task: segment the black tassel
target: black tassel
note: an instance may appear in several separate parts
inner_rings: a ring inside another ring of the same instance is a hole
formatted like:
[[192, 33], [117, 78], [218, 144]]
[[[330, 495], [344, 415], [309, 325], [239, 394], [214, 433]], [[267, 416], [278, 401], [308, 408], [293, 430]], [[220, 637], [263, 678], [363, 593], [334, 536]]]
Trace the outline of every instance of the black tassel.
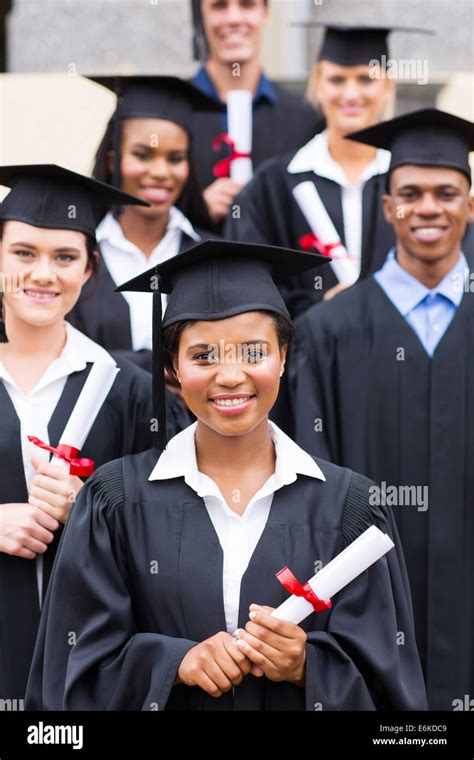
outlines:
[[153, 335], [152, 346], [153, 352], [152, 383], [153, 408], [157, 414], [158, 426], [157, 434], [155, 438], [157, 447], [160, 452], [164, 451], [168, 441], [166, 423], [166, 406], [163, 352], [162, 329], [162, 304], [159, 279], [159, 275], [155, 275], [158, 279], [157, 288], [153, 292]]
[[6, 332], [4, 317], [3, 294], [0, 289], [0, 343], [8, 343], [8, 338]]

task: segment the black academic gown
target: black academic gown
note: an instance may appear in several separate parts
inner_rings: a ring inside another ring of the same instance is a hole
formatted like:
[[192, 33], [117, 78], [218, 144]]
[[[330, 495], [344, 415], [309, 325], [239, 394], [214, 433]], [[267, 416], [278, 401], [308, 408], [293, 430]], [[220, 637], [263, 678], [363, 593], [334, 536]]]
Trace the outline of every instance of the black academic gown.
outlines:
[[[313, 182], [343, 243], [345, 244], [341, 186], [337, 182], [317, 175], [312, 171], [289, 173], [287, 168], [294, 154], [290, 154], [280, 158], [272, 160], [263, 165], [251, 181], [235, 199], [235, 205], [239, 207], [239, 213], [228, 217], [225, 233], [226, 237], [243, 242], [252, 242], [301, 249], [300, 238], [311, 231], [292, 193], [294, 187], [304, 181]], [[386, 253], [395, 243], [392, 227], [384, 220], [381, 198], [384, 191], [385, 174], [372, 177], [365, 183], [362, 200], [363, 209], [362, 230], [361, 279], [383, 266]], [[295, 317], [322, 299], [323, 294], [339, 282], [331, 266], [327, 264], [292, 278], [280, 287], [291, 315]]]
[[[252, 141], [252, 161], [254, 170], [267, 159], [293, 151], [301, 147], [324, 128], [324, 120], [308, 102], [284, 88], [272, 82], [277, 98], [276, 104], [263, 99], [254, 110]], [[204, 189], [217, 179], [212, 170], [217, 162], [228, 154], [228, 150], [224, 146], [220, 152], [215, 152], [212, 147], [213, 140], [224, 131], [221, 114], [217, 112], [194, 112], [192, 128], [193, 142], [192, 155], [200, 187]]]
[[[123, 294], [116, 291], [116, 285], [103, 259], [99, 258], [97, 270], [82, 289], [80, 297], [76, 305], [67, 318], [75, 327], [107, 350], [127, 359], [150, 372], [152, 368], [152, 351], [145, 349], [134, 351], [132, 347], [132, 338], [129, 306]], [[182, 232], [180, 253], [197, 242]], [[195, 227], [196, 232], [203, 239], [210, 237], [210, 233]]]
[[[427, 684], [429, 702], [431, 709], [453, 710], [453, 700], [474, 694], [474, 467], [474, 397], [472, 391], [474, 379], [474, 304], [472, 293], [465, 293], [457, 313], [430, 359], [416, 335], [373, 278], [369, 278], [329, 301], [309, 310], [296, 322], [297, 340], [287, 364], [296, 442], [312, 453], [366, 474], [380, 485], [393, 486], [427, 486], [428, 492], [418, 491], [417, 505], [393, 506], [406, 559], [413, 598], [417, 639]], [[423, 499], [427, 492], [427, 509], [423, 511]]]
[[[222, 584], [223, 552], [203, 500], [180, 478], [148, 482], [157, 455], [151, 451], [107, 464], [87, 483], [72, 511], [51, 580], [28, 687], [27, 709], [68, 710], [324, 710], [425, 709], [425, 693], [412, 628], [412, 616], [405, 566], [398, 547], [334, 597], [332, 610], [309, 616], [302, 624], [308, 636], [305, 688], [247, 675], [239, 686], [216, 699], [199, 688], [173, 684], [182, 658], [192, 646], [226, 628]], [[250, 602], [279, 606], [289, 595], [277, 580], [274, 574], [287, 564], [303, 582], [313, 575], [315, 558], [325, 564], [374, 522], [398, 541], [389, 511], [368, 506], [369, 480], [322, 461], [326, 482], [304, 476], [276, 491], [267, 523], [243, 577], [240, 596], [239, 627], [246, 625]], [[67, 645], [67, 631], [76, 632], [76, 646]], [[397, 631], [404, 631], [405, 646], [396, 646]]]
[[[0, 694], [3, 699], [23, 699], [39, 621], [39, 607], [36, 574], [36, 562], [0, 553]], [[93, 459], [97, 467], [123, 454], [142, 451], [153, 445], [149, 420], [155, 416], [151, 404], [151, 376], [123, 358], [116, 362], [121, 369], [82, 449], [83, 456]], [[20, 442], [20, 422], [4, 385], [0, 381], [0, 504], [28, 502]], [[48, 426], [50, 444], [56, 447], [93, 364], [88, 364], [87, 368], [70, 375]], [[188, 424], [188, 418], [182, 407], [171, 393], [167, 392], [168, 429], [172, 436]], [[46, 590], [61, 531], [59, 530], [43, 557], [43, 593]]]

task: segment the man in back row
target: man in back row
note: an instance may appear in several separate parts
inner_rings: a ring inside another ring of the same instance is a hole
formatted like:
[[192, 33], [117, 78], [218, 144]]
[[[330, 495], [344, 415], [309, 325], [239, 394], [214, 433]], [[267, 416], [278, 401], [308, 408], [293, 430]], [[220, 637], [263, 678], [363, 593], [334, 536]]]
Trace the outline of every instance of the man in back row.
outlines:
[[[322, 121], [310, 104], [269, 80], [262, 71], [262, 54], [263, 34], [269, 18], [269, 0], [192, 0], [196, 43], [205, 62], [191, 81], [201, 91], [224, 104], [230, 89], [247, 89], [253, 92], [253, 118], [252, 160], [254, 169], [266, 159], [294, 150], [302, 146], [322, 128]], [[228, 213], [236, 194], [242, 189], [242, 185], [227, 177], [216, 179], [213, 174], [213, 168], [223, 154], [214, 153], [211, 142], [220, 134], [227, 131], [226, 115], [224, 110], [222, 114], [202, 113], [195, 115], [193, 128], [194, 144], [194, 158], [200, 184], [204, 189], [204, 196], [214, 222], [221, 222]]]
[[434, 109], [425, 109], [352, 134], [349, 138], [392, 151], [384, 203], [385, 218], [393, 225], [396, 241], [381, 270], [325, 303], [312, 307], [296, 321], [297, 340], [289, 364], [289, 385], [297, 443], [310, 452], [373, 478], [373, 503], [391, 504], [398, 524], [412, 590], [417, 640], [425, 675], [430, 709], [446, 710], [463, 709], [464, 695], [474, 693], [474, 599], [471, 588], [474, 575], [474, 338], [474, 283], [461, 247], [467, 224], [474, 219], [474, 202], [469, 193], [471, 180], [468, 155], [474, 147], [474, 124]]

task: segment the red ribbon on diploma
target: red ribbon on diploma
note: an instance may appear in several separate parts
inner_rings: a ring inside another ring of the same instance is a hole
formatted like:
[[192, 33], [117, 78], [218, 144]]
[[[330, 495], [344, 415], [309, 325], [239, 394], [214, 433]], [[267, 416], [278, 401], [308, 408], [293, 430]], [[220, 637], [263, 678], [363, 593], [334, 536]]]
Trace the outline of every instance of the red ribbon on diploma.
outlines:
[[315, 248], [319, 253], [325, 256], [331, 256], [331, 251], [336, 248], [342, 245], [341, 241], [333, 242], [335, 243], [324, 244], [315, 234], [311, 232], [300, 237], [298, 242], [301, 248], [306, 251], [310, 251]]
[[220, 133], [214, 140], [212, 145], [213, 151], [219, 151], [223, 143], [229, 146], [230, 150], [230, 155], [227, 157], [217, 162], [213, 169], [214, 176], [219, 177], [230, 177], [230, 168], [232, 161], [241, 158], [251, 158], [251, 153], [242, 153], [235, 150], [235, 143], [227, 133]]
[[321, 600], [315, 593], [308, 582], [302, 585], [287, 566], [286, 566], [275, 575], [279, 581], [289, 592], [298, 597], [302, 597], [312, 605], [315, 612], [321, 612], [331, 608], [331, 600]]
[[69, 463], [69, 474], [79, 476], [86, 477], [93, 474], [95, 465], [93, 460], [86, 458], [77, 458], [79, 450], [73, 447], [64, 444], [60, 444], [55, 448], [50, 446], [34, 436], [28, 436], [29, 441], [40, 448], [50, 451], [57, 457]]

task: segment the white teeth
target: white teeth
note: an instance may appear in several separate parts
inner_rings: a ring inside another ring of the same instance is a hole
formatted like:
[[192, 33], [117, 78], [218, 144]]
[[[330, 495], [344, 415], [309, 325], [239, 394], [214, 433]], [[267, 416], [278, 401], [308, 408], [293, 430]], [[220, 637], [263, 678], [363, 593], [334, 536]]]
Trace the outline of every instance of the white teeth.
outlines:
[[432, 227], [424, 227], [422, 228], [417, 228], [416, 232], [423, 235], [430, 236], [434, 236], [442, 232], [442, 228]]
[[41, 299], [46, 300], [51, 300], [55, 298], [57, 294], [53, 293], [43, 293], [30, 290], [25, 290], [25, 293], [30, 296]]
[[241, 404], [247, 401], [250, 397], [249, 395], [245, 397], [241, 397], [234, 399], [213, 399], [213, 402], [221, 406], [236, 406]]

